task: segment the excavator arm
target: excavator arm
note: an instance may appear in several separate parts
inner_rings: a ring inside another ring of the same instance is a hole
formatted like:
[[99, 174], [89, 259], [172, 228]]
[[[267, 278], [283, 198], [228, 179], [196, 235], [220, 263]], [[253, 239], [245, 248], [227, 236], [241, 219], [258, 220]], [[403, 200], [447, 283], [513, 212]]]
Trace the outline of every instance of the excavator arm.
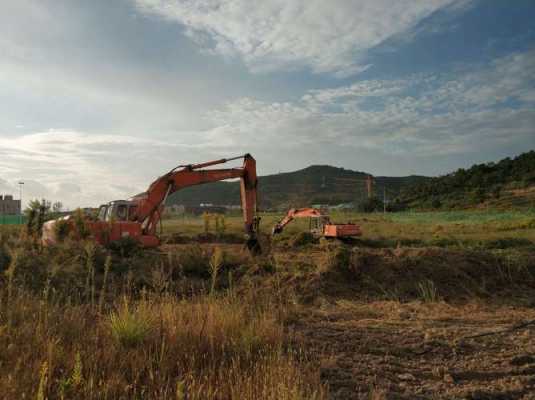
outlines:
[[[196, 185], [224, 180], [240, 178], [240, 185], [241, 201], [245, 231], [248, 236], [248, 246], [256, 245], [257, 223], [256, 211], [257, 191], [256, 161], [251, 155], [247, 155], [226, 159], [222, 159], [199, 164], [187, 165], [181, 165], [155, 180], [150, 186], [146, 192], [137, 195], [130, 199], [137, 204], [136, 210], [130, 219], [141, 224], [144, 235], [155, 235], [157, 224], [161, 218], [165, 202], [169, 195], [181, 189]], [[242, 158], [243, 158], [243, 166], [239, 168], [217, 169], [202, 169]]]
[[307, 217], [319, 217], [323, 215], [320, 210], [313, 208], [301, 208], [295, 209], [295, 208], [289, 210], [285, 217], [281, 220], [273, 227], [272, 232], [273, 235], [281, 233], [286, 225], [288, 225], [294, 218]]

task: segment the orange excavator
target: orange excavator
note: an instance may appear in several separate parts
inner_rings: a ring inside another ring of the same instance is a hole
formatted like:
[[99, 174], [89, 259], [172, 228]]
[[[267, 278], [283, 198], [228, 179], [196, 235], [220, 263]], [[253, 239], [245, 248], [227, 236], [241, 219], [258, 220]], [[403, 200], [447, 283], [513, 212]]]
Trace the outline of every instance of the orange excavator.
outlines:
[[285, 217], [281, 220], [273, 227], [272, 232], [273, 235], [281, 233], [286, 225], [287, 225], [296, 218], [310, 218], [310, 225], [309, 227], [312, 234], [319, 237], [345, 239], [356, 236], [361, 236], [361, 230], [358, 225], [351, 223], [335, 223], [331, 222], [330, 217], [322, 212], [321, 210], [314, 208], [295, 208], [289, 210]]
[[[257, 237], [259, 219], [256, 215], [257, 189], [256, 160], [249, 154], [236, 157], [216, 160], [198, 164], [180, 165], [154, 181], [149, 187], [147, 191], [134, 196], [128, 200], [119, 200], [100, 206], [96, 220], [86, 220], [85, 224], [94, 240], [103, 245], [128, 237], [134, 238], [144, 247], [156, 247], [160, 245], [160, 240], [157, 234], [157, 227], [160, 222], [166, 199], [173, 193], [181, 189], [196, 185], [230, 179], [240, 178], [241, 202], [244, 221], [244, 227], [247, 240], [247, 247], [254, 252], [260, 252]], [[53, 244], [58, 241], [56, 226], [60, 220], [47, 221], [43, 226], [43, 244]], [[204, 169], [212, 166], [229, 162], [238, 159], [243, 159], [243, 167], [220, 169]], [[71, 226], [75, 225], [72, 216], [63, 217]]]

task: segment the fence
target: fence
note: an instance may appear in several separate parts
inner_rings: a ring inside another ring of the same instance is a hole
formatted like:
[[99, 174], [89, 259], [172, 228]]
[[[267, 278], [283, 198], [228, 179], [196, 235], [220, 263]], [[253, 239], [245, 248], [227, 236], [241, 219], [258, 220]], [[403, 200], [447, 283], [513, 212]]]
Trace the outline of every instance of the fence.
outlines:
[[26, 216], [14, 215], [0, 215], [0, 225], [15, 225], [22, 224], [26, 223]]

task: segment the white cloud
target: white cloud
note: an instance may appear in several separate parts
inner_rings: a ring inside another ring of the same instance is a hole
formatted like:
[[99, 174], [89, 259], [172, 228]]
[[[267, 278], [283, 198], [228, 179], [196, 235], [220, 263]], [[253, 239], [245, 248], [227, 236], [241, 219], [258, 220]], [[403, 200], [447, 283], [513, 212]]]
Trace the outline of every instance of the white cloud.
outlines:
[[[3, 184], [0, 188], [6, 192], [18, 193], [17, 183], [20, 179], [25, 181], [24, 191], [26, 199], [37, 198], [44, 198], [61, 201], [68, 206], [73, 207], [80, 205], [94, 205], [116, 199], [129, 197], [145, 189], [153, 179], [180, 163], [200, 161], [192, 158], [191, 152], [198, 147], [198, 143], [186, 144], [176, 140], [170, 141], [147, 139], [118, 135], [89, 134], [70, 131], [56, 131], [49, 131], [8, 138], [0, 138], [0, 154]], [[207, 157], [212, 155], [213, 148], [209, 144], [200, 152]]]
[[366, 51], [393, 37], [411, 29], [420, 21], [441, 8], [459, 3], [465, 4], [467, 0], [414, 0], [410, 1], [388, 0], [293, 0], [264, 0], [260, 2], [247, 0], [134, 0], [138, 8], [144, 13], [157, 15], [184, 25], [187, 29], [186, 33], [206, 49], [227, 57], [240, 56], [252, 71], [269, 71], [281, 68], [309, 67], [314, 73], [332, 73], [341, 77], [356, 74], [370, 67], [365, 61]]
[[250, 98], [244, 98], [230, 103], [222, 109], [210, 113], [209, 117], [218, 128], [224, 125], [228, 143], [238, 143], [260, 154], [278, 154], [278, 160], [294, 160], [313, 153], [328, 153], [332, 161], [336, 159], [343, 165], [354, 165], [356, 161], [349, 159], [341, 160], [334, 154], [351, 149], [355, 155], [372, 151], [412, 158], [461, 154], [490, 151], [503, 145], [522, 143], [535, 144], [535, 85], [530, 71], [534, 71], [535, 51], [511, 55], [497, 60], [485, 67], [467, 67], [452, 74], [434, 75], [418, 75], [396, 80], [369, 80], [338, 88], [309, 91], [296, 102], [270, 103]]

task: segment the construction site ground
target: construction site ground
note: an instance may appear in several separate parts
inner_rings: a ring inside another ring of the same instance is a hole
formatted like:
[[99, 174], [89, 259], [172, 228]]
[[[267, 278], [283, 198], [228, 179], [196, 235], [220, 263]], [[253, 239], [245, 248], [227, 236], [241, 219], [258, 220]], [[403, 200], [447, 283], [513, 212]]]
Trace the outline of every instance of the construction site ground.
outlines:
[[535, 317], [534, 309], [503, 307], [473, 303], [455, 307], [444, 303], [435, 304], [384, 302], [339, 301], [333, 304], [305, 308], [293, 328], [308, 350], [318, 356], [322, 380], [328, 385], [330, 398], [338, 399], [535, 399], [535, 328], [529, 327], [472, 339], [464, 339], [474, 334], [504, 330]]
[[[521, 264], [509, 267], [498, 261], [497, 252], [432, 247], [420, 248], [371, 248], [358, 244], [321, 243], [294, 248], [284, 242], [273, 245], [269, 259], [276, 271], [255, 277], [259, 291], [279, 291], [278, 295], [296, 303], [295, 309], [285, 321], [288, 333], [310, 358], [317, 368], [331, 399], [535, 399], [535, 285], [535, 256], [530, 249], [512, 252], [511, 257], [521, 257]], [[211, 243], [201, 245], [209, 250], [220, 246], [226, 254], [246, 256], [240, 244]], [[329, 265], [333, 253], [342, 246], [350, 258], [348, 268]], [[170, 245], [173, 250], [185, 245]]]
[[[312, 358], [320, 372], [322, 381], [328, 386], [329, 397], [335, 399], [535, 399], [535, 318], [535, 217], [534, 213], [488, 212], [451, 212], [394, 214], [390, 216], [349, 214], [333, 215], [335, 221], [354, 221], [362, 227], [363, 236], [351, 244], [343, 244], [350, 259], [333, 262], [338, 246], [326, 241], [297, 247], [291, 245], [291, 238], [307, 229], [307, 221], [298, 221], [287, 230], [281, 239], [271, 243], [271, 260], [276, 272], [257, 278], [258, 290], [277, 291], [286, 299], [296, 298], [296, 312], [286, 323], [288, 331]], [[228, 254], [244, 254], [240, 245], [220, 243]], [[263, 228], [268, 229], [278, 218], [269, 215], [263, 218]], [[234, 218], [227, 218], [230, 231], [237, 231]], [[190, 232], [199, 232], [202, 223], [197, 219], [198, 227], [190, 226]]]

